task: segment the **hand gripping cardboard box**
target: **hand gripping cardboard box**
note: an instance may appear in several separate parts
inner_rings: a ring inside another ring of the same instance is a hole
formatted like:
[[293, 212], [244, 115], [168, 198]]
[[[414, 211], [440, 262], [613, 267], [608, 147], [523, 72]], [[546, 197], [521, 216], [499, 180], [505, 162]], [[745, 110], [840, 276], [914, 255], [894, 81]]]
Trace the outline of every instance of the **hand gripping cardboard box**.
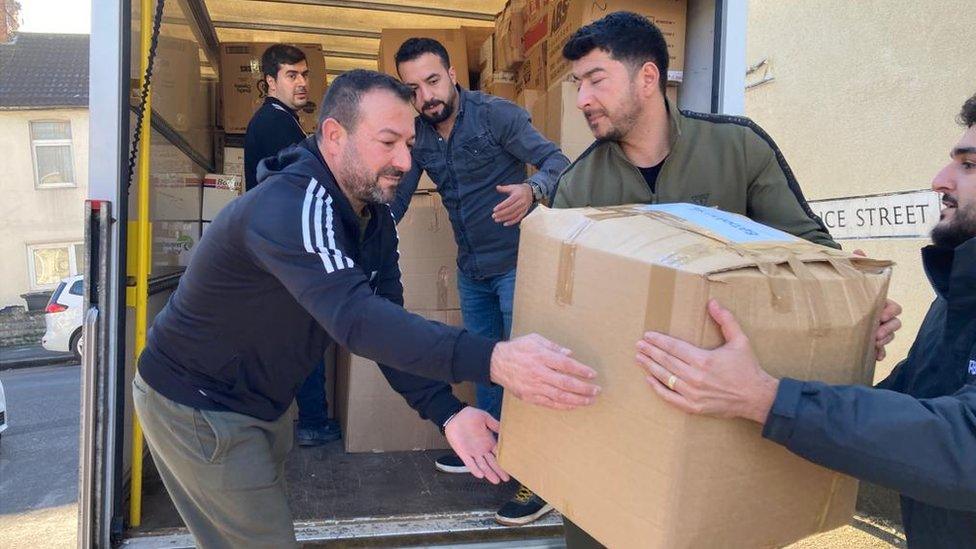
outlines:
[[566, 413], [532, 406], [506, 395], [503, 406], [499, 464], [606, 546], [616, 548], [776, 547], [846, 524], [853, 513], [857, 481], [810, 463], [761, 437], [761, 426], [752, 422], [688, 415], [662, 401], [650, 388], [635, 360], [635, 343], [646, 330], [659, 331], [710, 349], [723, 343], [719, 329], [706, 312], [707, 299], [716, 298], [735, 314], [769, 374], [842, 384], [871, 383], [874, 364], [874, 332], [890, 278], [890, 263], [864, 258], [813, 244], [738, 216], [702, 206], [675, 204], [568, 210], [539, 208], [522, 222], [513, 336], [534, 332], [572, 348], [577, 359], [595, 368], [603, 390], [594, 406]]

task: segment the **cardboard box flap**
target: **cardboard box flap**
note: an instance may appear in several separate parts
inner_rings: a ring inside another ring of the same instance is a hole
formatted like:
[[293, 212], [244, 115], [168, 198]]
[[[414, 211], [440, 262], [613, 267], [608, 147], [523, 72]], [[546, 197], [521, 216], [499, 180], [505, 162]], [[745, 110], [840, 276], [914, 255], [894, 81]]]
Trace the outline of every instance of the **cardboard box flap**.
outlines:
[[[558, 223], [563, 234], [563, 248], [570, 248], [581, 245], [598, 248], [644, 262], [676, 267], [686, 271], [707, 275], [747, 268], [757, 269], [765, 273], [773, 270], [773, 266], [801, 263], [820, 262], [832, 265], [842, 276], [849, 277], [861, 272], [877, 272], [892, 265], [890, 261], [866, 258], [815, 244], [739, 215], [703, 206], [679, 203], [659, 205], [637, 204], [612, 207], [553, 210], [538, 207], [539, 213], [527, 219], [527, 223], [537, 222], [532, 217], [547, 217], [544, 223]], [[635, 224], [645, 228], [625, 240], [620, 240], [621, 227]], [[662, 240], [671, 240], [666, 247], [658, 245]]]

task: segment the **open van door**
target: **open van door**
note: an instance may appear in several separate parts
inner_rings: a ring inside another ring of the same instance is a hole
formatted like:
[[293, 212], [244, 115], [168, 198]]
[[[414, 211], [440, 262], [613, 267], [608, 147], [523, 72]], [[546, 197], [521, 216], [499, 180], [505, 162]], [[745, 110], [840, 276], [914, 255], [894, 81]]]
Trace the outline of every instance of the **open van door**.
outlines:
[[[169, 499], [163, 490], [151, 500], [142, 498], [141, 445], [133, 422], [128, 384], [134, 369], [139, 329], [144, 331], [179, 280], [180, 268], [148, 274], [133, 259], [152, 253], [147, 233], [135, 226], [137, 189], [149, 190], [150, 177], [130, 177], [129, 150], [136, 133], [129, 89], [145, 54], [156, 6], [154, 0], [92, 0], [90, 51], [90, 133], [89, 200], [86, 206], [86, 247], [88, 255], [85, 292], [85, 354], [83, 361], [81, 464], [79, 487], [79, 547], [105, 548], [116, 546], [181, 547], [193, 542], [179, 521], [147, 520], [137, 531], [142, 515], [158, 515]], [[379, 40], [377, 29], [336, 28], [329, 20], [308, 20], [307, 13], [346, 10], [365, 23], [397, 17], [401, 28], [431, 27], [431, 21], [492, 20], [495, 14], [476, 12], [479, 1], [386, 0], [167, 0], [161, 23], [164, 31], [179, 26], [179, 40], [195, 43], [211, 94], [216, 87], [221, 36], [228, 41], [325, 41], [327, 37]], [[689, 0], [684, 77], [677, 103], [685, 110], [741, 115], [744, 105], [746, 0]], [[468, 541], [494, 540], [494, 546], [531, 547], [557, 546], [562, 524], [557, 515], [527, 528], [510, 531], [493, 522], [494, 509], [420, 511], [406, 516], [368, 512], [368, 501], [357, 501], [356, 516], [326, 517], [309, 511], [295, 524], [299, 541], [386, 539], [443, 540], [445, 534], [464, 532]], [[149, 109], [144, 115], [152, 129], [153, 148], [142, 142], [139, 149], [153, 155], [162, 150], [196, 172], [210, 172], [217, 166], [214, 140], [197, 134], [188, 138], [173, 123]], [[343, 55], [352, 60], [376, 60], [376, 54], [323, 48], [327, 55]], [[359, 465], [377, 457], [369, 456], [345, 459], [345, 471], [354, 473]], [[338, 64], [328, 71], [332, 77], [351, 64]], [[168, 97], [179, 101], [207, 101], [204, 97]], [[270, 5], [281, 15], [272, 22], [266, 15]], [[149, 207], [140, 205], [145, 226]], [[314, 466], [311, 458], [302, 465]]]

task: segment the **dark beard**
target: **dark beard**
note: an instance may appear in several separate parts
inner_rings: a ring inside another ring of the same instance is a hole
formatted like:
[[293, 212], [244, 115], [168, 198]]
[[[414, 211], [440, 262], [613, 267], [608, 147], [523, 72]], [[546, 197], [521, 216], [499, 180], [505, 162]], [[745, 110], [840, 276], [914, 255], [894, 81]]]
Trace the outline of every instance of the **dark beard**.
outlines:
[[386, 176], [402, 177], [403, 172], [391, 166], [381, 169], [377, 174], [372, 174], [367, 171], [355, 146], [350, 143], [343, 152], [344, 162], [344, 169], [337, 171], [337, 175], [344, 185], [355, 198], [365, 203], [378, 204], [387, 204], [393, 199], [395, 192], [386, 197], [383, 189], [379, 183], [379, 177]]
[[[643, 111], [643, 105], [635, 99], [631, 99], [631, 103], [626, 106], [626, 110], [615, 120], [608, 115], [605, 110], [600, 110], [607, 118], [610, 122], [611, 129], [604, 135], [594, 137], [601, 142], [621, 142], [633, 128]], [[633, 83], [630, 90], [633, 91]], [[591, 125], [591, 131], [593, 130]]]
[[946, 248], [953, 249], [964, 243], [970, 239], [976, 236], [976, 205], [971, 204], [963, 207], [957, 207], [955, 215], [952, 220], [947, 223], [940, 223], [935, 226], [931, 233], [931, 239], [935, 245]]
[[[419, 115], [421, 119], [431, 125], [436, 125], [448, 119], [453, 114], [457, 97], [457, 94], [453, 94], [446, 102], [438, 100], [432, 102], [428, 102], [423, 105]], [[436, 106], [438, 104], [444, 105], [439, 114], [433, 115], [428, 115], [424, 113], [424, 110], [430, 107]]]

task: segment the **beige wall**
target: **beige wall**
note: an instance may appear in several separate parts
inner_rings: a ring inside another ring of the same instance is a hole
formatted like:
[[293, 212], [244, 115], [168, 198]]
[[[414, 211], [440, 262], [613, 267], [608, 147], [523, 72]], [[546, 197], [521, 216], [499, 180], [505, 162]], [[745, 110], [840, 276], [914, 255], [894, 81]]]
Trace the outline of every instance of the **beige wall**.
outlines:
[[[768, 58], [768, 74], [763, 68], [747, 77], [747, 83], [771, 76], [774, 80], [746, 90], [746, 114], [758, 122], [778, 143], [809, 199], [834, 198], [928, 188], [932, 177], [947, 160], [948, 151], [963, 131], [953, 122], [964, 100], [976, 91], [976, 64], [971, 62], [976, 8], [971, 0], [920, 2], [908, 0], [822, 0], [817, 2], [770, 0], [750, 0], [748, 9], [747, 66]], [[918, 251], [926, 239], [879, 239], [841, 242], [846, 249], [862, 248], [871, 255], [897, 261], [890, 295], [905, 307], [905, 327], [889, 350], [889, 359], [878, 365], [879, 378], [905, 355], [933, 295], [921, 269]]]
[[[83, 206], [87, 195], [88, 173], [88, 109], [58, 109], [54, 110], [34, 110], [0, 111], [0, 222], [0, 297], [0, 307], [8, 305], [26, 305], [20, 294], [31, 291], [27, 246], [33, 244], [83, 241]], [[71, 124], [73, 169], [76, 186], [71, 188], [35, 189], [33, 161], [29, 128], [29, 122], [34, 120], [68, 120]]]

